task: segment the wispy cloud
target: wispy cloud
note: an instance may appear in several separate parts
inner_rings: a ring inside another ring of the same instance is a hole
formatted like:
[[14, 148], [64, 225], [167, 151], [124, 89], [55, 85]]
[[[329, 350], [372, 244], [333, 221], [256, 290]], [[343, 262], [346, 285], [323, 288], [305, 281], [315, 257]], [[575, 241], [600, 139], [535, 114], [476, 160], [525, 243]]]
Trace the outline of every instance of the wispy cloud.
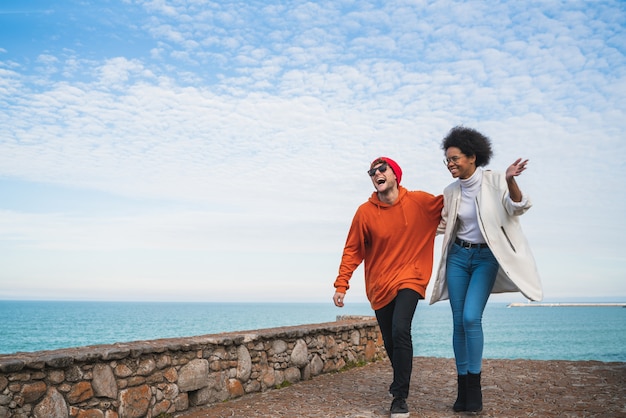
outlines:
[[[242, 258], [262, 252], [273, 267], [285, 261], [287, 252], [333, 253], [317, 260], [320, 285], [329, 294], [352, 213], [372, 190], [364, 169], [378, 155], [391, 155], [403, 165], [405, 186], [437, 193], [451, 180], [441, 164], [440, 140], [452, 126], [466, 123], [492, 136], [497, 154], [491, 167], [501, 170], [520, 155], [529, 157], [532, 165], [520, 181], [537, 203], [524, 221], [532, 241], [538, 242], [538, 257], [555, 292], [568, 293], [567, 279], [576, 271], [592, 271], [581, 257], [565, 267], [558, 261], [564, 245], [585, 236], [597, 254], [610, 254], [626, 232], [620, 212], [625, 200], [614, 195], [621, 187], [619, 174], [626, 166], [618, 156], [624, 154], [626, 59], [623, 48], [625, 12], [618, 2], [553, 4], [542, 2], [511, 3], [425, 2], [217, 3], [170, 1], [138, 1], [109, 6], [98, 15], [79, 8], [73, 12], [83, 17], [63, 31], [49, 20], [38, 20], [41, 29], [5, 43], [0, 51], [0, 180], [49, 185], [84, 197], [93, 193], [127, 199], [126, 210], [112, 214], [56, 206], [52, 209], [1, 206], [0, 246], [11, 251], [61, 251], [69, 260], [80, 247], [95, 252], [127, 248], [133, 251], [193, 251], [183, 275], [210, 268], [195, 251], [242, 252]], [[618, 279], [626, 270], [625, 259], [617, 257], [616, 269], [597, 292], [626, 294]], [[310, 265], [280, 267], [276, 277], [297, 276]], [[146, 274], [144, 263], [129, 263], [129, 276]], [[11, 263], [11, 277], [19, 276], [23, 263], [0, 258], [0, 263]], [[49, 10], [74, 22], [61, 4]], [[9, 10], [0, 9], [1, 22], [10, 22]], [[215, 262], [215, 271], [227, 268]]]

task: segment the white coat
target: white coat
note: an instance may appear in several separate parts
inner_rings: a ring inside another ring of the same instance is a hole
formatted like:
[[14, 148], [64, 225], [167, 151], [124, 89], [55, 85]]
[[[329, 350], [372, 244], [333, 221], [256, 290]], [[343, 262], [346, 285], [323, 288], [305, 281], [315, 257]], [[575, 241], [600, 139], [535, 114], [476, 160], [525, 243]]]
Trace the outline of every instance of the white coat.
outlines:
[[[530, 199], [525, 199], [525, 204], [516, 207], [510, 197], [504, 173], [484, 170], [480, 190], [475, 200], [479, 226], [482, 234], [500, 266], [495, 282], [492, 293], [520, 292], [529, 300], [538, 301], [542, 299], [543, 295], [541, 282], [533, 255], [521, 228], [518, 217], [527, 211], [531, 206]], [[431, 297], [430, 304], [449, 298], [446, 276], [446, 261], [449, 248], [454, 242], [456, 235], [458, 211], [461, 199], [461, 190], [460, 181], [456, 180], [444, 189], [444, 207], [438, 233], [444, 233], [441, 258]]]

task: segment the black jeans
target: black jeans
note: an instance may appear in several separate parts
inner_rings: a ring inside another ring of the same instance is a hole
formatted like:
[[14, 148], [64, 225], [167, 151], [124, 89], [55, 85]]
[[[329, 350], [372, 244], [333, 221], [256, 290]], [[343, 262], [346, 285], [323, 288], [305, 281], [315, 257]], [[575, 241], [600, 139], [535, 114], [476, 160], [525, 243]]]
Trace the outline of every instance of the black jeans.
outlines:
[[395, 397], [408, 398], [410, 381], [412, 370], [413, 350], [411, 330], [412, 320], [417, 306], [418, 300], [422, 298], [420, 294], [411, 289], [401, 289], [396, 296], [389, 304], [375, 312], [382, 335], [385, 348], [393, 368], [393, 381], [389, 389], [390, 393]]

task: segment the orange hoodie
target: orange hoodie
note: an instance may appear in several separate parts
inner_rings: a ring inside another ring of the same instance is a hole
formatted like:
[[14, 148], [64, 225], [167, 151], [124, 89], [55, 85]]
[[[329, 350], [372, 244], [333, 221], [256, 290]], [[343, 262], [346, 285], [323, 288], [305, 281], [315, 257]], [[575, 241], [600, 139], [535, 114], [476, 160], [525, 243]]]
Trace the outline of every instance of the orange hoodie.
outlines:
[[434, 240], [443, 205], [443, 195], [436, 196], [420, 191], [410, 191], [399, 185], [399, 196], [392, 206], [379, 200], [375, 191], [369, 200], [358, 208], [352, 222], [345, 245], [338, 276], [334, 284], [337, 291], [344, 293], [349, 289], [349, 281], [354, 271], [364, 259], [364, 269], [366, 293], [373, 309], [378, 310], [390, 303], [400, 289], [408, 288], [417, 291], [423, 298], [432, 273], [434, 245]]

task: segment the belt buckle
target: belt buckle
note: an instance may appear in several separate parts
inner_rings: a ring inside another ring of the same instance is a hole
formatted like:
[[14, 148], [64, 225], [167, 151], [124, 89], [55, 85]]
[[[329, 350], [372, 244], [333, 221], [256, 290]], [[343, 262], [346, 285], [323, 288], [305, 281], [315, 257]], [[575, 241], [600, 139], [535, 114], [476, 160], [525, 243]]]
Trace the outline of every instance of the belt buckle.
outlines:
[[463, 248], [470, 249], [472, 246], [472, 244], [463, 240], [461, 240], [461, 245]]

